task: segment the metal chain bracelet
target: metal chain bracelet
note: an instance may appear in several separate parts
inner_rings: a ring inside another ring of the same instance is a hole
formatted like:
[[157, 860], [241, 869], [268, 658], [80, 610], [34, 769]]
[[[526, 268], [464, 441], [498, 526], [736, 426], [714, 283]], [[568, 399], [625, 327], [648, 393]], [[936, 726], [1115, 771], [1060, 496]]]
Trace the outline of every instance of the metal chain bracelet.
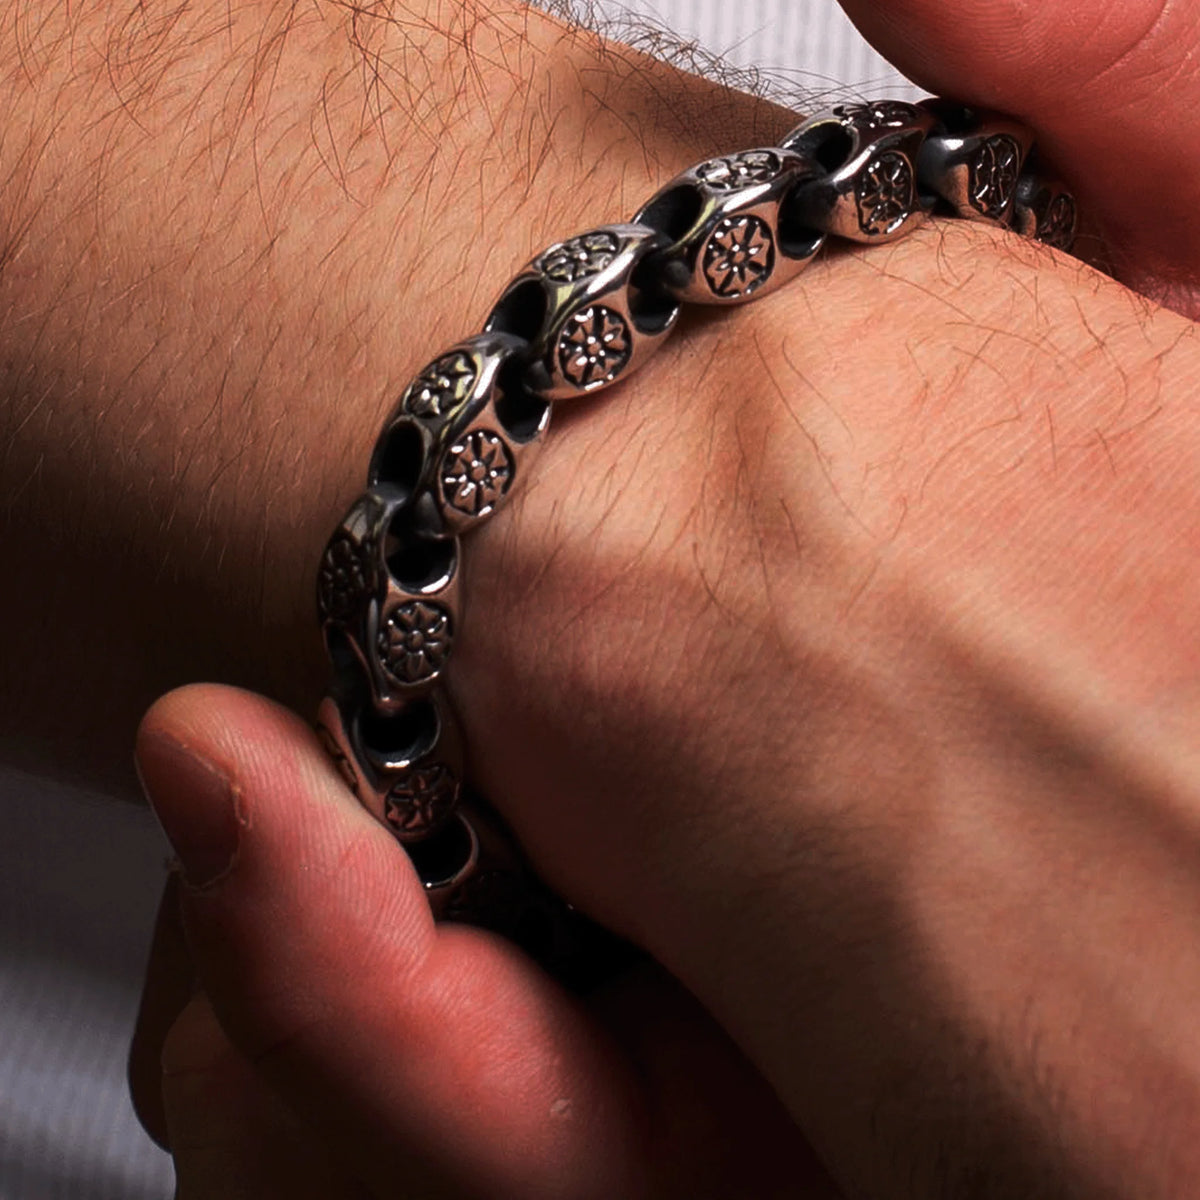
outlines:
[[1033, 169], [1033, 137], [1025, 127], [1004, 117], [940, 100], [843, 105], [804, 122], [777, 145], [706, 160], [669, 183], [626, 223], [604, 226], [556, 244], [532, 260], [508, 285], [479, 333], [440, 353], [406, 388], [373, 449], [365, 493], [356, 501], [324, 550], [317, 583], [319, 616], [336, 679], [318, 714], [318, 731], [361, 802], [410, 852], [437, 918], [469, 921], [503, 932], [552, 965], [568, 959], [578, 942], [573, 915], [538, 883], [487, 803], [466, 791], [465, 744], [440, 682], [462, 621], [460, 539], [500, 509], [529, 468], [556, 402], [600, 390], [629, 376], [671, 333], [683, 303], [731, 305], [763, 297], [804, 270], [830, 237], [880, 244], [906, 236], [933, 213], [990, 222], [1067, 251], [1073, 245], [1078, 218], [1072, 195]]

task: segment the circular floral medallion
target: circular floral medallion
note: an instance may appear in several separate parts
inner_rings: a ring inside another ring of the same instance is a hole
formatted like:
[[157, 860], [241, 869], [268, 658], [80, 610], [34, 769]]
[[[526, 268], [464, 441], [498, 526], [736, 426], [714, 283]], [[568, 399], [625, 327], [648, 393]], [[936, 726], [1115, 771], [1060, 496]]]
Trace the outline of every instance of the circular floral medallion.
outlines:
[[778, 155], [769, 150], [747, 151], [737, 155], [713, 159], [704, 163], [695, 170], [699, 180], [714, 190], [726, 191], [770, 181], [778, 175], [781, 169], [781, 161]]
[[1021, 164], [1021, 150], [1017, 141], [1009, 135], [997, 135], [986, 139], [970, 166], [970, 203], [975, 210], [985, 217], [998, 218], [1008, 209], [1017, 185]]
[[407, 685], [422, 683], [434, 677], [443, 667], [450, 652], [452, 633], [450, 613], [439, 605], [426, 601], [410, 601], [393, 610], [379, 632], [377, 647], [380, 661], [387, 675], [398, 684]]
[[1070, 251], [1076, 238], [1078, 215], [1076, 203], [1071, 194], [1059, 192], [1049, 204], [1044, 220], [1040, 222], [1037, 234], [1037, 240], [1056, 249]]
[[449, 447], [443, 457], [441, 469], [442, 494], [447, 505], [469, 517], [480, 517], [490, 514], [508, 491], [514, 477], [514, 465], [509, 449], [500, 437], [486, 430], [476, 430]]
[[373, 572], [363, 548], [347, 532], [339, 531], [330, 541], [323, 556], [318, 574], [318, 604], [320, 620], [346, 622], [360, 611], [370, 595]]
[[755, 216], [727, 217], [719, 223], [705, 248], [703, 269], [707, 283], [715, 296], [730, 299], [748, 296], [760, 288], [771, 276], [774, 266], [775, 253], [772, 235], [766, 223]]
[[538, 259], [536, 266], [544, 275], [557, 282], [571, 283], [593, 276], [609, 266], [619, 253], [619, 241], [614, 234], [602, 230], [584, 234], [553, 246]]
[[620, 314], [602, 305], [592, 305], [570, 316], [558, 342], [559, 365], [566, 380], [581, 390], [592, 390], [610, 383], [624, 370], [631, 358], [632, 342], [628, 325]]
[[875, 129], [884, 128], [901, 128], [912, 123], [917, 115], [917, 111], [912, 105], [896, 101], [880, 101], [874, 103], [864, 104], [838, 105], [833, 110], [834, 116], [860, 127]]
[[469, 397], [477, 378], [477, 370], [471, 357], [460, 350], [447, 355], [426, 367], [410, 385], [405, 395], [403, 407], [408, 413], [421, 418], [441, 417], [460, 405]]
[[385, 800], [385, 816], [388, 823], [401, 838], [425, 837], [439, 827], [453, 812], [459, 796], [459, 780], [445, 763], [434, 763], [424, 766], [414, 767], [405, 772], [391, 785]]
[[858, 206], [860, 228], [865, 235], [878, 237], [889, 234], [897, 230], [914, 211], [916, 190], [914, 173], [909, 158], [898, 152], [886, 152], [872, 159], [860, 174], [856, 183], [856, 198]]

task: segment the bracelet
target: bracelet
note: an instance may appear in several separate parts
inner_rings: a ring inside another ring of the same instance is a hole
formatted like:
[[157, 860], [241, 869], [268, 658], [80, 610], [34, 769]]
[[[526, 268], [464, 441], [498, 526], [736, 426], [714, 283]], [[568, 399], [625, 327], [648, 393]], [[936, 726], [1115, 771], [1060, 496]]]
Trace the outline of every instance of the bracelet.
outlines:
[[443, 352], [419, 373], [403, 393], [374, 447], [365, 490], [330, 539], [320, 564], [317, 592], [320, 621], [335, 679], [319, 710], [316, 728], [352, 790], [410, 853], [437, 918], [477, 923], [512, 937], [544, 961], [561, 961], [578, 939], [571, 912], [538, 883], [493, 810], [467, 789], [463, 738], [440, 684], [461, 620], [460, 539], [500, 509], [531, 462], [556, 402], [600, 390], [628, 376], [670, 335], [683, 303], [731, 305], [762, 297], [802, 272], [832, 236], [863, 243], [893, 242], [936, 213], [997, 224], [1062, 250], [1070, 250], [1078, 227], [1075, 200], [1064, 188], [1033, 170], [1033, 135], [1011, 119], [938, 99], [914, 105], [892, 101], [839, 106], [800, 125], [778, 145], [712, 158], [677, 176], [625, 223], [604, 226], [556, 244], [532, 260], [509, 284], [478, 333]]

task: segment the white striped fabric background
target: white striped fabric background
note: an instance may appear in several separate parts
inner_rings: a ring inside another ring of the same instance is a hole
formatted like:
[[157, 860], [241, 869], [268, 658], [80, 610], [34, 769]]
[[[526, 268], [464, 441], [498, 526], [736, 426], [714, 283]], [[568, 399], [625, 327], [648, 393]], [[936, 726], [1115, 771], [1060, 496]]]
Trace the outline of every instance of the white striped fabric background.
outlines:
[[[173, 1189], [170, 1162], [140, 1133], [124, 1089], [124, 1058], [139, 987], [139, 974], [168, 851], [147, 813], [125, 810], [12, 773], [0, 778], [0, 948], [0, 1200], [167, 1200]], [[784, 83], [812, 95], [858, 93], [902, 96], [912, 90], [865, 45], [832, 0], [627, 0], [625, 12], [656, 21], [735, 64], [779, 72]], [[600, 12], [615, 13], [616, 5], [600, 1]]]
[[602, 3], [598, 7], [613, 14], [619, 27], [626, 15], [643, 17], [670, 28], [677, 37], [695, 41], [735, 66], [760, 68], [808, 92], [845, 94], [845, 90], [899, 98], [917, 94], [912, 86], [866, 44], [834, 0], [624, 0], [620, 3]]

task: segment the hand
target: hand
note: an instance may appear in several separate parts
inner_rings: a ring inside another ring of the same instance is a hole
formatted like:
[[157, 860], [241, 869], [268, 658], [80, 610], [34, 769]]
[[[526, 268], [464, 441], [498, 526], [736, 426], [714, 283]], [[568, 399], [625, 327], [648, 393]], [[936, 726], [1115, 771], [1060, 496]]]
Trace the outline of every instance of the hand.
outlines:
[[[836, 256], [767, 304], [693, 326], [628, 386], [559, 420], [530, 489], [470, 546], [471, 610], [453, 679], [486, 785], [557, 888], [652, 951], [731, 1033], [848, 1189], [882, 1196], [993, 1179], [998, 1194], [1110, 1187], [1140, 1196], [1174, 1195], [1198, 1173], [1190, 1132], [1197, 1093], [1189, 998], [1197, 984], [1194, 877], [1195, 590], [1198, 356], [1192, 325], [1069, 263], [985, 229], [940, 226], [894, 249]], [[473, 39], [436, 24], [447, 6], [429, 4], [411, 28], [373, 12], [222, 1], [122, 24], [109, 7], [44, 6], [32, 46], [5, 43], [0, 100], [29, 120], [0, 144], [0, 179], [15, 246], [0, 277], [5, 462], [19, 482], [8, 499], [8, 627], [23, 629], [5, 661], [21, 746], [94, 763], [144, 695], [182, 677], [233, 672], [312, 707], [302, 684], [319, 673], [307, 593], [322, 540], [352, 495], [374, 427], [404, 380], [477, 313], [525, 254], [565, 232], [627, 213], [670, 173], [712, 151], [772, 140], [791, 118], [503, 6], [470, 16]], [[64, 678], [87, 680], [72, 736], [62, 747]], [[81, 614], [77, 578], [88, 579], [86, 638], [66, 636]], [[460, 185], [466, 160], [488, 186]]]
[[[693, 1000], [657, 970], [643, 969], [584, 1002], [565, 994], [510, 945], [477, 929], [434, 925], [407, 856], [352, 798], [308, 728], [280, 707], [228, 688], [194, 687], [174, 693], [150, 710], [138, 738], [138, 762], [149, 794], [188, 875], [165, 907], [142, 1028], [148, 1074], [134, 1073], [135, 1091], [148, 1124], [170, 1140], [184, 1200], [456, 1196], [520, 1200], [741, 1198], [826, 1200], [837, 1195], [775, 1096]], [[164, 994], [183, 974], [173, 917], [180, 912], [203, 992], [189, 1002], [162, 1043], [165, 1014], [174, 1019], [185, 991]]]

